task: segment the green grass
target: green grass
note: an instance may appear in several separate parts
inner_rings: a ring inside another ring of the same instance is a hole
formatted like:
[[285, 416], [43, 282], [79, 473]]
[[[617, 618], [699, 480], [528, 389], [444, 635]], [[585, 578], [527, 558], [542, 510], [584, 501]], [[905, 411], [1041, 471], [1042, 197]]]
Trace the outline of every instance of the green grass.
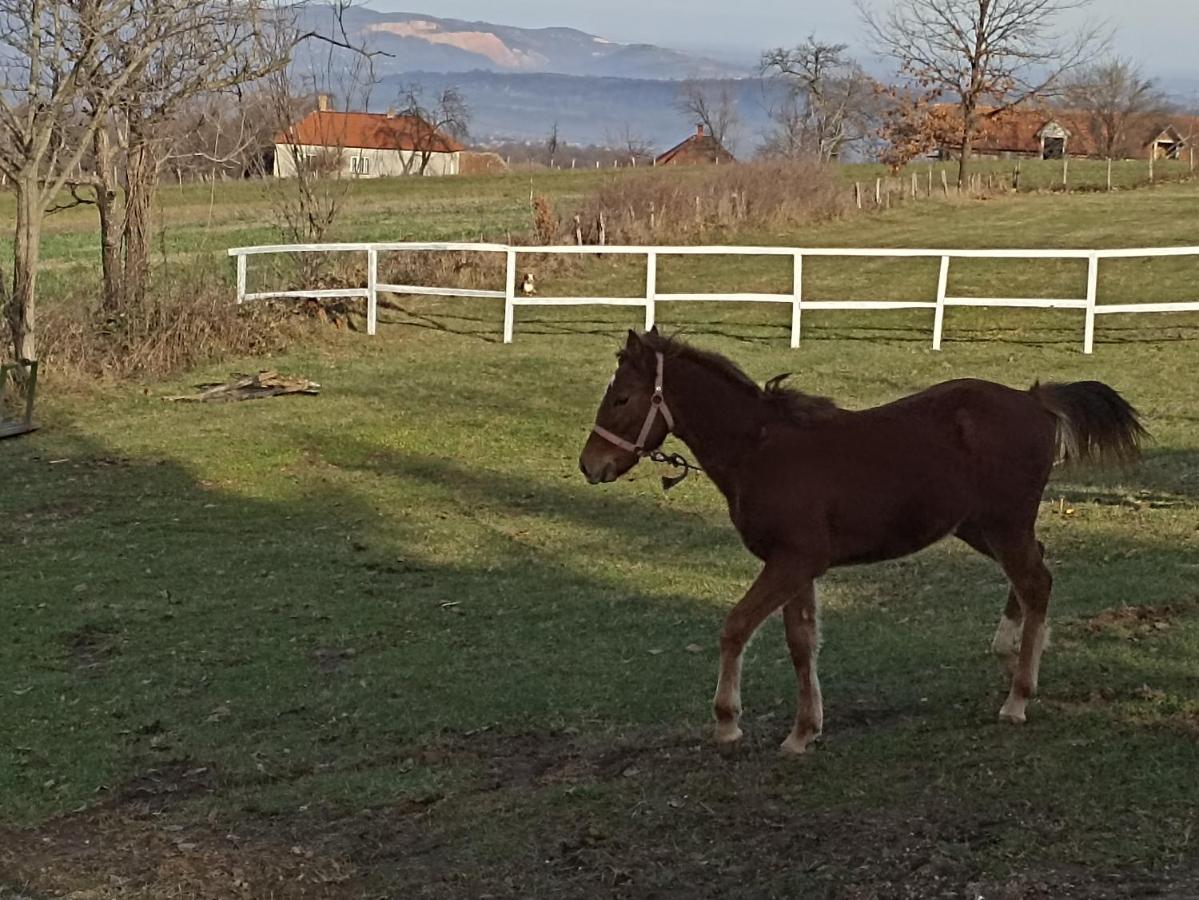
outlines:
[[[252, 896], [295, 894], [299, 866], [317, 896], [894, 896], [993, 894], [1043, 882], [1052, 896], [1097, 896], [1099, 879], [1161, 879], [1181, 897], [1194, 887], [1199, 754], [1199, 423], [1194, 410], [1196, 317], [1141, 317], [1101, 322], [1095, 356], [1082, 356], [1080, 315], [1007, 310], [951, 310], [944, 352], [930, 351], [928, 314], [811, 313], [800, 352], [786, 349], [786, 310], [761, 306], [662, 305], [659, 319], [741, 362], [757, 378], [794, 370], [797, 384], [853, 407], [881, 402], [947, 378], [1108, 380], [1142, 409], [1157, 440], [1144, 463], [1126, 474], [1064, 473], [1049, 488], [1039, 525], [1055, 571], [1054, 637], [1028, 727], [1013, 731], [994, 722], [1006, 686], [986, 650], [1006, 589], [994, 565], [951, 543], [894, 563], [835, 572], [822, 581], [826, 740], [798, 764], [774, 757], [792, 714], [794, 682], [778, 622], [770, 621], [746, 657], [747, 751], [737, 762], [720, 761], [706, 740], [720, 620], [756, 572], [711, 485], [696, 476], [666, 497], [648, 463], [616, 486], [588, 488], [575, 465], [623, 328], [637, 324], [638, 311], [522, 310], [513, 346], [499, 344], [499, 303], [405, 299], [385, 313], [378, 338], [344, 334], [268, 362], [322, 383], [321, 397], [209, 406], [164, 403], [161, 397], [262, 361], [233, 361], [167, 384], [42, 399], [40, 433], [0, 445], [0, 687], [0, 889], [163, 897], [184, 883], [198, 896], [225, 896], [217, 872], [242, 871]], [[1046, 196], [910, 208], [789, 234], [747, 234], [738, 239], [805, 244], [1004, 246], [1197, 242], [1194, 186], [1114, 196]], [[928, 271], [854, 266], [811, 275], [821, 293], [860, 296], [927, 290]], [[479, 200], [421, 181], [422, 203], [503, 216], [522, 201], [501, 192]], [[1113, 275], [1114, 293], [1186, 291], [1185, 273], [1167, 268]], [[1018, 266], [963, 272], [961, 290], [1011, 291]], [[630, 271], [555, 270], [564, 288], [619, 287]], [[717, 261], [667, 279], [784, 278], [766, 268], [725, 271]], [[380, 218], [346, 237], [396, 236]], [[1069, 289], [1066, 270], [1026, 277]]]

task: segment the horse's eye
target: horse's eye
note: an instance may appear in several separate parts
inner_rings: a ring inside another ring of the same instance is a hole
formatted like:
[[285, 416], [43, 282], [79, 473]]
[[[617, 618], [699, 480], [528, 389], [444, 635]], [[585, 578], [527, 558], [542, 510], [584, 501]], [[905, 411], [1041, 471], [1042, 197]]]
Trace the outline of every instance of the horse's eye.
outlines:
[[629, 398], [628, 396], [623, 396], [615, 399], [613, 405], [616, 406], [621, 406], [627, 403]]

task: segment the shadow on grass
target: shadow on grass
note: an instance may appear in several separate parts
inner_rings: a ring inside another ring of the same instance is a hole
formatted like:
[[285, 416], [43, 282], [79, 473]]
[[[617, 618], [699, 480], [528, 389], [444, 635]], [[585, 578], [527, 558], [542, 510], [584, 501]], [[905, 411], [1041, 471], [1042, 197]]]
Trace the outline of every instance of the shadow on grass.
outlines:
[[[16, 637], [4, 659], [0, 786], [6, 821], [32, 824], [74, 808], [163, 811], [204, 836], [153, 851], [188, 860], [221, 831], [274, 834], [273, 848], [309, 845], [344, 863], [350, 879], [304, 895], [265, 867], [244, 877], [251, 889], [283, 896], [361, 896], [373, 885], [407, 896], [521, 895], [736, 896], [746, 885], [825, 896], [925, 896], [938, 887], [986, 883], [992, 871], [1038, 870], [1063, 860], [1105, 866], [1171, 863], [1196, 809], [1184, 792], [1197, 762], [1193, 741], [1169, 727], [1145, 727], [1090, 698], [1096, 682], [1130, 703], [1143, 683], [1174, 698], [1196, 688], [1186, 666], [1161, 661], [1188, 648], [1179, 628], [1139, 644], [1087, 643], [1081, 625], [1067, 626], [1067, 646], [1046, 665], [1045, 693], [1074, 703], [1039, 707], [1026, 733], [1001, 732], [991, 721], [1003, 687], [984, 650], [1003, 595], [1002, 581], [989, 563], [953, 548], [829, 578], [824, 676], [830, 710], [828, 744], [799, 766], [778, 764], [766, 749], [786, 731], [794, 687], [776, 622], [747, 659], [748, 754], [730, 768], [706, 748], [707, 707], [721, 610], [722, 570], [745, 570], [731, 527], [615, 492], [590, 491], [350, 442], [332, 432], [307, 438], [316, 450], [259, 492], [201, 480], [174, 459], [125, 459], [80, 433], [58, 432], [3, 450], [0, 582], [6, 586], [0, 631]], [[1080, 568], [1058, 581], [1066, 610], [1085, 587], [1092, 605], [1153, 584], [1175, 591], [1159, 560], [1179, 553], [1148, 538], [1095, 546], [1083, 539], [1071, 547]], [[71, 846], [45, 850], [38, 831], [0, 831], [0, 870], [13, 882], [91, 888], [132, 871], [127, 846], [87, 870], [74, 865]], [[172, 885], [161, 858], [135, 868], [161, 892]], [[1143, 554], [1094, 569], [1099, 560], [1125, 551]], [[807, 842], [803, 866], [793, 865], [796, 836]]]
[[[946, 345], [1003, 343], [1021, 347], [1081, 347], [1083, 339], [1082, 321], [1070, 326], [1050, 326], [1034, 320], [1023, 328], [1018, 320], [988, 325], [960, 325], [951, 316], [947, 323], [944, 338]], [[852, 319], [837, 325], [811, 324], [812, 317], [837, 316], [826, 311], [809, 311], [802, 331], [804, 341], [878, 342], [930, 344], [932, 339], [931, 314], [928, 322], [917, 325], [888, 325]], [[417, 310], [411, 305], [389, 302], [381, 307], [402, 312], [407, 319], [380, 319], [381, 326], [425, 329], [445, 332], [490, 343], [501, 342], [502, 308], [493, 316], [474, 316], [435, 310]], [[755, 345], [774, 346], [787, 341], [791, 329], [786, 315], [780, 312], [779, 325], [740, 325], [717, 319], [690, 319], [675, 326], [667, 304], [658, 304], [658, 319], [665, 329], [685, 334], [702, 334]], [[551, 319], [524, 306], [517, 315], [516, 333], [545, 336], [568, 335], [596, 335], [615, 338], [640, 322], [640, 311], [632, 310], [625, 321], [616, 322], [555, 312]], [[1130, 326], [1111, 326], [1104, 320], [1098, 330], [1094, 341], [1098, 347], [1123, 345], [1185, 343], [1199, 340], [1199, 325], [1171, 325], [1162, 321]]]

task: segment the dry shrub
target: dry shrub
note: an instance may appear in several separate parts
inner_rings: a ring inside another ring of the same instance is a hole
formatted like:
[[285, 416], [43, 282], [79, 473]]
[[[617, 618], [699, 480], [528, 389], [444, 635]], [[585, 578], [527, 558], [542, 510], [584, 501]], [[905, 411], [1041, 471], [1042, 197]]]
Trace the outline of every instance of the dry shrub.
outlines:
[[533, 233], [538, 243], [542, 245], [549, 245], [555, 242], [560, 226], [560, 219], [549, 198], [539, 193], [532, 199], [533, 227]]
[[[378, 278], [380, 283], [431, 287], [503, 290], [505, 276], [505, 259], [503, 253], [484, 253], [468, 251], [411, 251], [411, 252], [380, 253]], [[381, 302], [386, 295], [380, 295]]]
[[773, 161], [759, 163], [687, 168], [663, 168], [649, 174], [614, 179], [587, 199], [580, 213], [584, 242], [599, 243], [602, 214], [605, 242], [613, 244], [693, 243], [741, 228], [762, 228], [801, 225], [838, 218], [849, 210], [845, 190], [828, 168], [813, 161]]
[[288, 306], [265, 303], [235, 304], [233, 289], [226, 274], [212, 268], [197, 267], [170, 275], [158, 275], [140, 305], [133, 306], [117, 317], [103, 318], [86, 303], [63, 298], [46, 309], [42, 315], [43, 371], [55, 380], [70, 381], [108, 377], [118, 379], [163, 376], [226, 357], [264, 355], [282, 350], [300, 329]]

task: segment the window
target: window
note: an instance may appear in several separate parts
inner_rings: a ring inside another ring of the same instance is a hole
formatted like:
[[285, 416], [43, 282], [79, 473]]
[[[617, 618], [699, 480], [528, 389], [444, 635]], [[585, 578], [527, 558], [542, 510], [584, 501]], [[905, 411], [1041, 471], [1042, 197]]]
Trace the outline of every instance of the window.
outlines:
[[351, 158], [351, 173], [357, 175], [365, 175], [369, 174], [369, 165], [370, 161], [369, 157], [361, 156], [356, 156]]

